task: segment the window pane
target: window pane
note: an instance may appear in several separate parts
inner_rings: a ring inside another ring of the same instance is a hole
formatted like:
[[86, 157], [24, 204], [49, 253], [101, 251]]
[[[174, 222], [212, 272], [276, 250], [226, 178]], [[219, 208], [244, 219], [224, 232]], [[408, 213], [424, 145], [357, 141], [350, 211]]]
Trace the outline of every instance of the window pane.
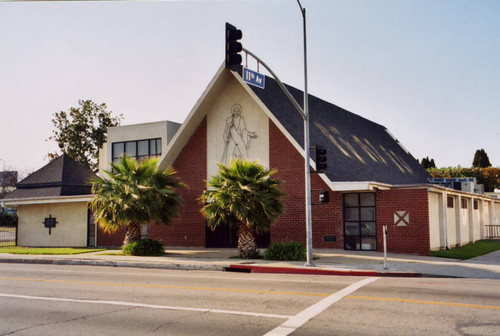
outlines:
[[362, 206], [375, 206], [375, 194], [373, 193], [362, 193], [361, 195], [360, 193], [361, 205]]
[[160, 155], [161, 155], [162, 151], [162, 146], [161, 139], [157, 139], [156, 141], [157, 145], [156, 143], [157, 154]]
[[355, 221], [359, 220], [359, 208], [345, 208], [345, 220], [348, 221]]
[[143, 140], [138, 142], [138, 156], [148, 156], [149, 154], [149, 141], [147, 140]]
[[361, 225], [361, 234], [364, 235], [370, 235], [375, 236], [376, 234], [376, 226], [374, 222], [362, 222]]
[[126, 142], [126, 147], [125, 151], [127, 156], [136, 158], [136, 142], [134, 141], [132, 142]]
[[376, 250], [376, 239], [374, 238], [362, 238], [361, 249], [364, 250]]
[[466, 209], [469, 207], [467, 206], [468, 202], [467, 199], [462, 198], [461, 201], [461, 207], [462, 209]]
[[150, 139], [150, 155], [156, 155], [157, 153], [156, 144], [156, 140], [152, 139], [151, 141]]
[[357, 222], [346, 222], [345, 225], [345, 234], [348, 235], [359, 235], [359, 223]]
[[345, 239], [345, 249], [350, 250], [359, 250], [360, 248], [360, 241], [358, 236], [345, 236], [344, 241]]
[[360, 194], [344, 194], [344, 206], [358, 206], [359, 204], [358, 199], [358, 195]]
[[113, 143], [112, 146], [113, 157], [113, 161], [115, 161], [114, 159], [118, 158], [122, 156], [123, 156], [124, 152], [124, 143]]
[[368, 208], [361, 208], [361, 220], [371, 221], [372, 219], [373, 221], [376, 219], [375, 216], [375, 208], [370, 207]]

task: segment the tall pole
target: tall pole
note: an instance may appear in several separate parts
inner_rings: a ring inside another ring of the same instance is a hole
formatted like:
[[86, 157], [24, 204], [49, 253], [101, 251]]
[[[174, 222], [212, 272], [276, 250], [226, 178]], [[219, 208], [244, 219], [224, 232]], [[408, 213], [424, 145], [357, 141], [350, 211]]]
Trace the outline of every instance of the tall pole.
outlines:
[[[2, 189], [1, 193], [0, 198], [3, 198], [5, 191], [5, 177], [6, 179], [5, 172], [5, 159], [2, 159], [0, 158], [1, 161], [3, 161], [3, 166], [2, 183]], [[3, 208], [3, 203], [2, 206]]]
[[299, 6], [303, 17], [303, 33], [304, 55], [304, 112], [305, 116], [304, 121], [304, 140], [305, 162], [305, 188], [306, 202], [305, 206], [306, 210], [306, 244], [307, 256], [305, 266], [314, 266], [312, 259], [312, 225], [311, 202], [311, 191], [310, 168], [310, 152], [309, 129], [309, 119], [308, 92], [307, 69], [307, 54], [306, 31], [306, 10], [302, 6], [299, 0], [297, 0]]

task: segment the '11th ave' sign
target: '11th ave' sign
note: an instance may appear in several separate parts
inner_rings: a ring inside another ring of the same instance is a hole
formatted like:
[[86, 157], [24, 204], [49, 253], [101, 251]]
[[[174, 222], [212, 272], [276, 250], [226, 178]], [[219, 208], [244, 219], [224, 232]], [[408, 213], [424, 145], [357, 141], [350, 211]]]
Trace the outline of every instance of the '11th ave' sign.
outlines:
[[258, 87], [262, 89], [266, 88], [265, 87], [265, 77], [264, 75], [257, 72], [251, 70], [247, 68], [243, 68], [243, 81], [247, 83]]

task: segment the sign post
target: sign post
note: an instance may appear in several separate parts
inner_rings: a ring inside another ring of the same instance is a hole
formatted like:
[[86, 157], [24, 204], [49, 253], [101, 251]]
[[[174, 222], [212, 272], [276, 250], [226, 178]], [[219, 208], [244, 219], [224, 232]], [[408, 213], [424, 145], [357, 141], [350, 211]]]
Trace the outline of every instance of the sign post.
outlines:
[[386, 238], [387, 234], [387, 226], [383, 226], [383, 236], [384, 254], [384, 269], [388, 269], [387, 264], [387, 242]]

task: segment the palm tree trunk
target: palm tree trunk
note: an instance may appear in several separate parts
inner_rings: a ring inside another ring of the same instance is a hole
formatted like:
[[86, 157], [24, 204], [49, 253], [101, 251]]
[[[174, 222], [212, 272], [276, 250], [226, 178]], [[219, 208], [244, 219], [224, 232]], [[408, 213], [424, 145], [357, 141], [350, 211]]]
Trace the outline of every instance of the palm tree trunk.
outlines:
[[127, 230], [123, 244], [123, 246], [126, 246], [131, 243], [141, 239], [141, 225], [137, 222], [133, 221], [128, 225]]
[[238, 250], [242, 258], [250, 258], [254, 257], [258, 254], [257, 249], [255, 237], [252, 231], [248, 227], [248, 226], [241, 222], [238, 229]]

